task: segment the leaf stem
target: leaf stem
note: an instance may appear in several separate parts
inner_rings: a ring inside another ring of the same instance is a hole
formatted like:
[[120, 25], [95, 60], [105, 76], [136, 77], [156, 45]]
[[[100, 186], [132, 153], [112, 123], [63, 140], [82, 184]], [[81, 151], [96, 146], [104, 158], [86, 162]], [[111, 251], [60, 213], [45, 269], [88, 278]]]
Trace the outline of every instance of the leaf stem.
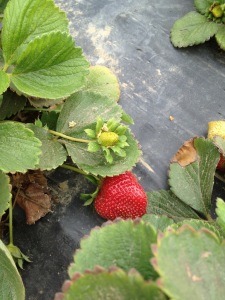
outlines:
[[5, 64], [3, 68], [3, 71], [6, 72], [8, 68], [8, 64]]
[[98, 182], [99, 182], [99, 178], [96, 176], [92, 174], [91, 175], [88, 173], [76, 167], [70, 165], [64, 164], [63, 163], [60, 167], [71, 170], [78, 173], [83, 175], [86, 176], [87, 180], [89, 176], [91, 176]]
[[36, 108], [30, 107], [26, 107], [22, 110], [25, 111], [42, 111], [46, 112], [44, 111], [49, 112], [53, 111], [56, 112], [61, 112], [61, 110], [60, 109], [56, 109], [42, 108]]
[[77, 142], [86, 143], [92, 142], [90, 141], [92, 140], [88, 140], [76, 138], [69, 136], [66, 135], [56, 131], [52, 130], [48, 130], [48, 132], [59, 137], [61, 137], [65, 139]]
[[211, 216], [210, 214], [206, 214], [208, 215], [206, 216], [208, 221], [210, 222], [211, 220], [211, 222], [214, 221]]
[[13, 210], [12, 201], [12, 197], [9, 202], [9, 244], [12, 245], [13, 245]]
[[62, 168], [68, 169], [74, 171], [83, 175], [87, 175], [89, 174], [84, 171], [80, 169], [70, 165], [64, 164], [63, 164], [59, 167], [64, 167]]

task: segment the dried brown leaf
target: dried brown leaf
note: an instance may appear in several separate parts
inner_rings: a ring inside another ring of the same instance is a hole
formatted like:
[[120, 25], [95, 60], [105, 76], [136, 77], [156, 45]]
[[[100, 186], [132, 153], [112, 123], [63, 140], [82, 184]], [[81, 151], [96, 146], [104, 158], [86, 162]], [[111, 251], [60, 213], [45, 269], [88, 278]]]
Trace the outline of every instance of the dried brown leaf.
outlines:
[[51, 197], [48, 191], [47, 180], [43, 173], [39, 169], [34, 171], [30, 171], [25, 174], [17, 173], [12, 175], [11, 182], [13, 186], [14, 190], [15, 199], [18, 205], [24, 210], [26, 214], [27, 224], [33, 224], [42, 217], [46, 215], [47, 213], [51, 211], [51, 207], [52, 203], [51, 201]]
[[171, 162], [172, 163], [176, 162], [180, 164], [180, 166], [184, 167], [196, 161], [198, 157], [197, 152], [194, 146], [194, 142], [195, 138], [193, 138], [188, 141], [185, 142], [180, 148], [172, 159]]

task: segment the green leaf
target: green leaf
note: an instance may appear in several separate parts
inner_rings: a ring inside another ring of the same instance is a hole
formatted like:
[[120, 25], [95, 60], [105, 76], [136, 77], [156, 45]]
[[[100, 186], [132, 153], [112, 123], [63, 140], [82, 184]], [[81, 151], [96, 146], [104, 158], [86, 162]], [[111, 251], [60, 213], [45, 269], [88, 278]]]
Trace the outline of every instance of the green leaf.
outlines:
[[[72, 95], [66, 100], [59, 117], [57, 125], [57, 131], [68, 135], [73, 136], [84, 131], [85, 129], [89, 128], [94, 130], [96, 125], [97, 118], [101, 118], [105, 121], [113, 117], [116, 121], [120, 121], [122, 113], [122, 108], [114, 101], [104, 96], [99, 95], [94, 93], [84, 92], [79, 92]], [[70, 122], [75, 122], [77, 125], [71, 128], [69, 126]], [[85, 134], [86, 138], [88, 136]]]
[[[101, 118], [106, 121], [112, 118], [119, 122], [122, 114], [122, 109], [116, 102], [111, 99], [92, 93], [84, 92], [80, 92], [73, 95], [66, 100], [57, 122], [57, 131], [72, 137], [78, 138], [87, 139], [87, 134], [85, 133], [85, 129], [90, 129], [95, 130], [97, 121], [98, 126], [103, 125], [99, 118]], [[117, 175], [133, 167], [136, 163], [140, 155], [140, 151], [137, 143], [128, 129], [126, 133], [128, 145], [130, 146], [125, 148], [126, 153], [126, 157], [122, 158], [113, 154], [113, 164], [107, 164], [102, 150], [96, 153], [88, 152], [88, 146], [84, 143], [71, 142], [66, 140], [63, 141], [72, 160], [82, 169], [95, 175], [108, 176]], [[71, 121], [76, 123], [75, 127], [70, 127]]]
[[26, 128], [23, 124], [10, 121], [0, 123], [0, 150], [1, 148], [0, 157], [0, 169], [6, 173], [11, 172], [25, 172], [29, 169], [34, 169], [38, 163], [41, 152], [41, 144], [40, 140], [36, 138], [31, 130]]
[[[2, 49], [0, 48], [0, 68], [3, 68], [4, 64], [4, 61]], [[1, 47], [1, 33], [0, 35], [0, 45]]]
[[9, 86], [10, 81], [9, 78], [8, 74], [6, 73], [2, 70], [0, 70], [0, 94], [1, 94], [6, 91]]
[[84, 91], [93, 92], [100, 95], [105, 96], [113, 100], [114, 101], [118, 101], [120, 96], [120, 92], [119, 83], [117, 78], [113, 73], [111, 70], [104, 66], [102, 66], [96, 65], [98, 66], [94, 66], [90, 67], [90, 71], [88, 76], [87, 77], [87, 82], [85, 88], [84, 86]]
[[219, 198], [217, 198], [216, 207], [217, 205], [216, 211], [218, 218], [217, 216], [216, 222], [220, 227], [223, 231], [225, 234], [225, 204], [223, 200]]
[[15, 68], [12, 73], [11, 80], [13, 84], [23, 94], [35, 97], [51, 99], [55, 99], [69, 96], [70, 95], [81, 88], [85, 82], [85, 76], [88, 71], [88, 63], [82, 55], [82, 49], [74, 47], [73, 39], [65, 33], [59, 32], [51, 32], [53, 33], [43, 35], [35, 39], [29, 43], [24, 51], [18, 59]]
[[148, 202], [147, 213], [149, 214], [153, 214], [162, 216], [164, 215], [168, 217], [173, 219], [176, 222], [186, 219], [199, 219], [199, 216], [187, 205], [181, 201], [170, 191], [160, 190], [162, 191], [154, 192], [147, 192]]
[[4, 173], [1, 170], [0, 173], [0, 220], [3, 215], [8, 208], [9, 206], [9, 202], [12, 196], [11, 193], [11, 189], [10, 180], [8, 176]]
[[210, 8], [214, 1], [215, 0], [194, 0], [194, 3], [197, 11], [203, 15], [205, 15], [205, 13], [209, 12], [209, 8]]
[[70, 282], [71, 283], [67, 290], [65, 291], [63, 299], [66, 300], [74, 300], [72, 299], [81, 300], [87, 299], [110, 300], [139, 300], [143, 299], [160, 300], [165, 300], [166, 298], [156, 285], [155, 283], [151, 282], [144, 281], [141, 275], [136, 271], [132, 270], [127, 274], [122, 270], [118, 268], [114, 268], [109, 270], [105, 270], [98, 267], [93, 272], [89, 272], [82, 274], [77, 275], [75, 280]]
[[224, 281], [225, 275], [224, 265], [225, 257], [225, 244], [220, 242], [216, 235], [205, 229], [199, 231], [186, 227], [181, 227], [178, 232], [167, 232], [158, 241], [157, 246], [154, 250], [155, 259], [152, 262], [160, 276], [160, 286], [165, 293], [172, 299], [180, 299], [184, 300], [197, 299], [215, 299], [220, 300], [224, 299], [225, 289]]
[[59, 112], [58, 112], [54, 110], [50, 111], [46, 111], [42, 112], [41, 119], [41, 121], [43, 125], [43, 127], [46, 126], [48, 127], [48, 129], [54, 130], [56, 129], [57, 119], [58, 121]]
[[173, 224], [175, 224], [174, 223], [173, 219], [169, 218], [168, 217], [163, 215], [145, 214], [142, 218], [142, 220], [149, 223], [153, 226], [154, 226], [156, 230], [164, 231], [167, 227]]
[[9, 0], [0, 0], [0, 14], [3, 14], [5, 8]]
[[204, 228], [205, 228], [213, 232], [219, 237], [221, 241], [224, 239], [224, 236], [219, 229], [220, 229], [215, 222], [210, 222], [202, 220], [198, 220], [190, 219], [189, 220], [185, 220], [181, 222], [174, 224], [171, 226], [175, 229], [177, 229], [184, 225], [189, 225], [196, 230], [198, 230]]
[[158, 276], [153, 269], [149, 261], [152, 256], [150, 245], [156, 241], [156, 233], [152, 226], [142, 221], [136, 222], [130, 220], [106, 223], [108, 225], [101, 228], [93, 229], [88, 237], [82, 239], [80, 244], [81, 249], [75, 253], [74, 259], [74, 263], [70, 266], [69, 271], [70, 276], [72, 276], [74, 272], [82, 272], [88, 269], [92, 269], [97, 265], [107, 268], [111, 266], [116, 266], [121, 268], [125, 271], [129, 271], [131, 268], [135, 268], [145, 279], [154, 279]]
[[194, 146], [197, 153], [197, 157], [195, 161], [184, 167], [182, 167], [179, 163], [175, 162], [171, 163], [170, 167], [169, 176], [169, 183], [174, 194], [179, 198], [185, 203], [206, 216], [210, 214], [212, 190], [213, 188], [215, 171], [220, 157], [219, 153], [212, 141], [201, 138], [196, 138], [194, 141]]
[[0, 120], [3, 120], [12, 116], [13, 115], [14, 115], [23, 109], [25, 105], [27, 100], [24, 96], [20, 96], [13, 92], [9, 90], [7, 90], [3, 95], [3, 100], [0, 106]]
[[218, 31], [215, 36], [216, 40], [219, 45], [221, 49], [225, 50], [225, 25], [223, 24], [222, 23]]
[[[64, 140], [65, 145], [67, 150], [73, 161], [79, 168], [89, 173], [89, 172], [95, 175], [99, 175], [104, 177], [107, 176], [111, 176], [118, 175], [128, 170], [131, 170], [134, 165], [135, 165], [139, 158], [141, 153], [139, 149], [138, 145], [136, 141], [133, 137], [131, 133], [127, 129], [126, 135], [129, 146], [124, 149], [126, 152], [126, 157], [119, 157], [112, 153], [113, 159], [113, 163], [106, 163], [106, 159], [102, 150], [98, 152], [94, 153], [88, 152], [88, 146], [84, 143], [72, 142]], [[79, 138], [84, 136], [77, 135]]]
[[68, 32], [68, 21], [64, 12], [61, 12], [58, 7], [55, 6], [54, 1], [50, 0], [11, 0], [8, 4], [4, 12], [4, 24], [2, 32], [2, 46], [5, 60], [7, 65], [14, 64], [18, 58], [25, 49], [30, 41], [45, 34], [53, 31], [57, 31]]
[[[39, 98], [29, 97], [28, 100], [30, 102], [31, 106], [33, 106], [37, 108], [41, 108], [45, 107], [45, 108], [54, 106], [54, 105], [58, 106], [59, 104], [59, 106], [63, 104], [63, 100], [62, 98], [53, 100], [54, 99], [47, 99]], [[21, 94], [21, 92], [19, 92], [15, 87], [14, 85], [14, 89], [17, 90], [17, 93]]]
[[15, 264], [9, 252], [6, 247], [0, 239], [0, 258], [1, 256], [0, 263], [0, 299], [3, 300], [24, 300], [25, 298], [25, 291], [22, 280], [17, 269]]
[[175, 22], [171, 30], [171, 40], [172, 44], [176, 47], [184, 47], [196, 45], [203, 43], [208, 40], [215, 35], [220, 27], [220, 25], [214, 22], [209, 20], [204, 16], [196, 12], [190, 12], [180, 19]]
[[36, 137], [42, 142], [41, 151], [42, 151], [38, 165], [36, 165], [36, 168], [43, 170], [49, 170], [57, 168], [60, 164], [61, 166], [67, 158], [67, 153], [65, 149], [61, 143], [51, 134], [44, 128], [40, 128], [32, 124], [27, 124], [26, 126], [33, 131]]

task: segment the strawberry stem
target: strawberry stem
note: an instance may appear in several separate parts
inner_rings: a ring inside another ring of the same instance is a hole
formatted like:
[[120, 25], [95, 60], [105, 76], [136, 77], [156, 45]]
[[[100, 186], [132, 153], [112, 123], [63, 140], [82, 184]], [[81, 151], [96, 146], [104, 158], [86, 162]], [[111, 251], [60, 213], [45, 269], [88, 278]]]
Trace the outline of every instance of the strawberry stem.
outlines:
[[78, 173], [84, 175], [88, 180], [90, 176], [94, 178], [97, 183], [99, 182], [99, 178], [96, 176], [92, 174], [91, 175], [84, 171], [76, 167], [70, 165], [64, 164], [63, 163], [60, 167], [71, 170]]
[[48, 130], [48, 132], [56, 136], [61, 137], [65, 139], [77, 142], [85, 143], [89, 143], [91, 141], [89, 140], [88, 140], [76, 138], [69, 136], [66, 135], [56, 131], [52, 130]]

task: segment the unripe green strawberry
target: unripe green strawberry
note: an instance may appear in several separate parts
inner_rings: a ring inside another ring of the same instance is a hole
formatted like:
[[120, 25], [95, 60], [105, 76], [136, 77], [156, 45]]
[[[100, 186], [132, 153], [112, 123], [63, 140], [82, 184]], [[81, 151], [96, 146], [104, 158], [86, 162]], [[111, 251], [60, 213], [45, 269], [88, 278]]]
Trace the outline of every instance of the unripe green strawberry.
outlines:
[[98, 138], [99, 145], [100, 143], [102, 146], [109, 147], [113, 146], [118, 142], [119, 138], [118, 134], [117, 134], [114, 132], [102, 132]]
[[[208, 123], [208, 137], [209, 139], [213, 139], [214, 137], [219, 136], [225, 139], [225, 121], [221, 121], [223, 120], [219, 121], [212, 121]], [[220, 158], [219, 162], [217, 166], [217, 170], [219, 170], [223, 172], [225, 172], [225, 157], [222, 155], [224, 154], [220, 154]]]
[[125, 219], [130, 218], [134, 219], [135, 218], [143, 216], [146, 212], [147, 206], [147, 196], [144, 190], [137, 180], [135, 176], [131, 172], [127, 171], [126, 173], [111, 177], [107, 177], [103, 179], [101, 187], [99, 192], [95, 200], [94, 205], [96, 210], [99, 215], [105, 219], [112, 220], [118, 217]]
[[220, 5], [215, 5], [217, 6], [214, 6], [211, 10], [212, 13], [215, 18], [219, 18], [223, 16], [224, 12], [221, 8]]

